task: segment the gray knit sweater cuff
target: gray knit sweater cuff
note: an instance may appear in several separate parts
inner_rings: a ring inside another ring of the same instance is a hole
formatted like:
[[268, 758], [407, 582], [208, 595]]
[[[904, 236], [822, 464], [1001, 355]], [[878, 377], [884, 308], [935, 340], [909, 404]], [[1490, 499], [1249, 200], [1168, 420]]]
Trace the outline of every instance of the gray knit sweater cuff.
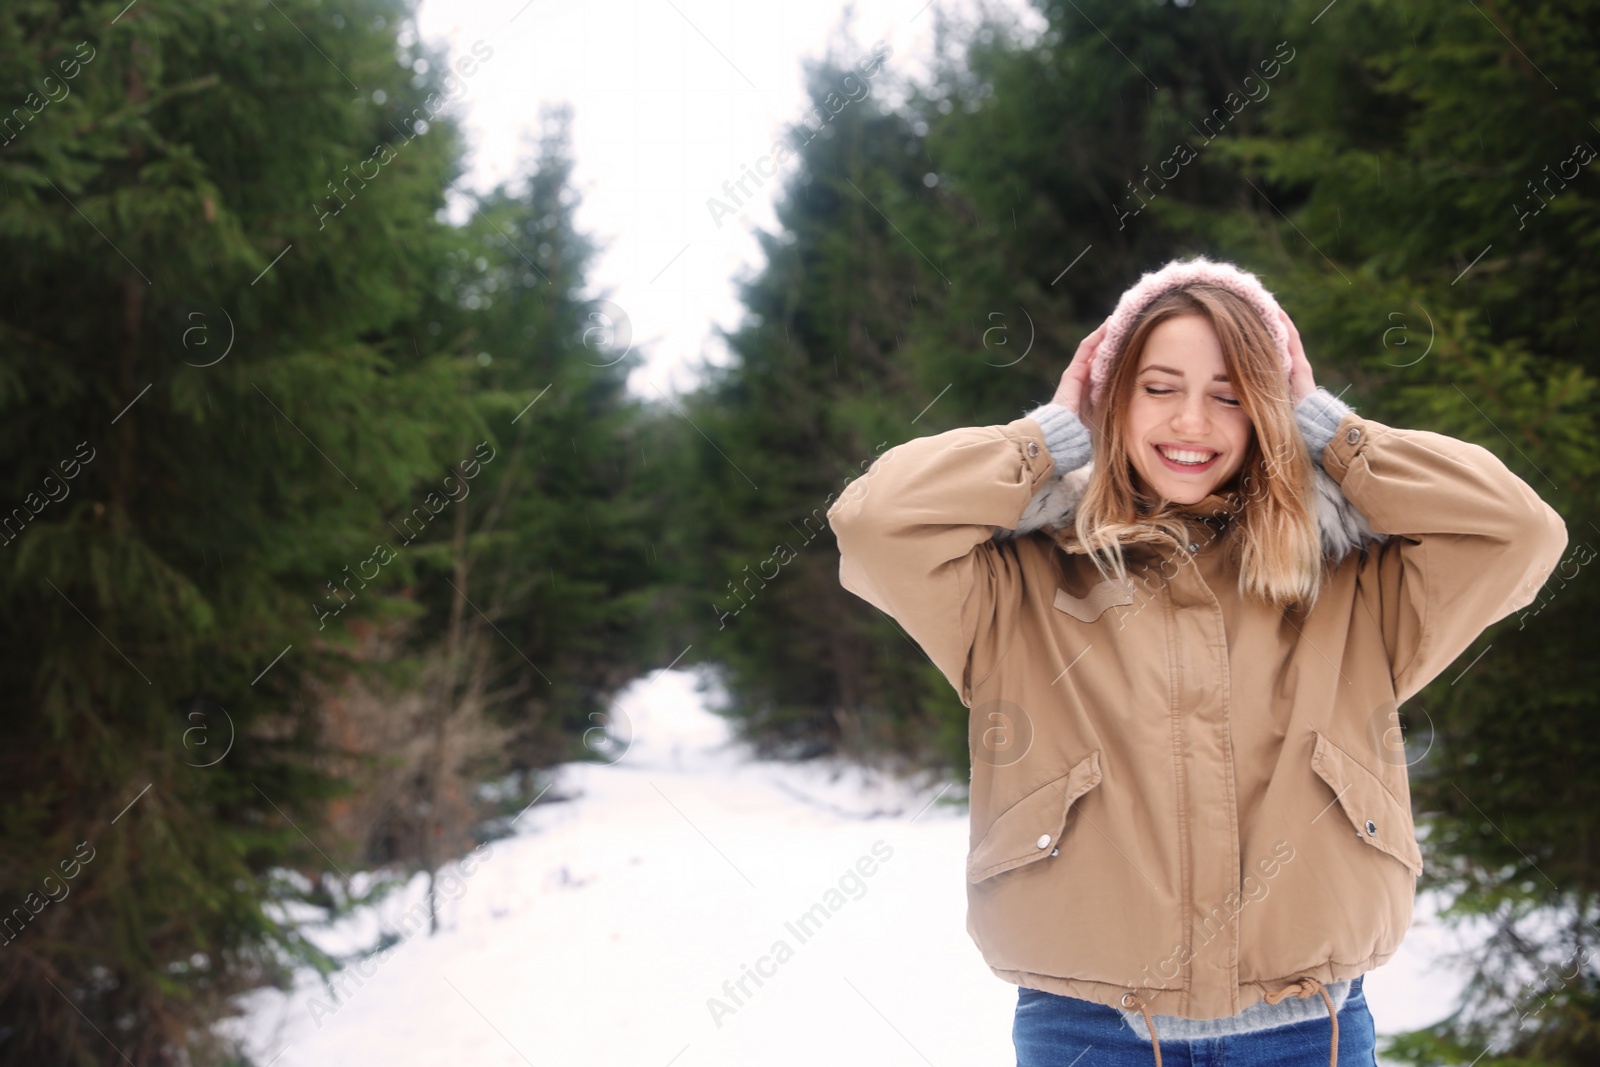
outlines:
[[1026, 413], [1024, 417], [1034, 419], [1042, 429], [1046, 446], [1054, 462], [1054, 472], [1057, 477], [1086, 464], [1092, 457], [1092, 442], [1088, 429], [1072, 410], [1063, 405], [1051, 402], [1042, 405]]
[[1294, 413], [1314, 463], [1320, 468], [1324, 451], [1331, 441], [1338, 426], [1345, 416], [1353, 410], [1324, 388], [1318, 387], [1295, 406]]

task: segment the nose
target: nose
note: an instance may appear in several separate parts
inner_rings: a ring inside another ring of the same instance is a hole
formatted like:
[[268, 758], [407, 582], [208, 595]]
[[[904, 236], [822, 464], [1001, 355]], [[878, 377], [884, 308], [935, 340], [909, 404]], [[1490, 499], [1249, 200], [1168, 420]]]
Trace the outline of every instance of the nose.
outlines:
[[1206, 409], [1204, 396], [1191, 395], [1187, 397], [1172, 419], [1172, 425], [1174, 432], [1181, 435], [1197, 437], [1202, 436], [1209, 430], [1209, 417]]

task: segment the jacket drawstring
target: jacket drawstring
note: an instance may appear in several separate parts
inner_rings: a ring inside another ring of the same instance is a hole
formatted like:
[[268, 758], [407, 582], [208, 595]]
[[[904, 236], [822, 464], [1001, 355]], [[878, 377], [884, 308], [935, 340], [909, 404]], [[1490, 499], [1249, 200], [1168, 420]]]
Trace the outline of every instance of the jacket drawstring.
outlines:
[[1337, 1014], [1332, 1001], [1323, 984], [1312, 976], [1303, 976], [1293, 983], [1275, 992], [1266, 994], [1264, 999], [1270, 1004], [1277, 1004], [1291, 994], [1303, 999], [1308, 998], [1314, 992], [1319, 993], [1327, 1006], [1331, 1028], [1329, 1067], [1337, 1067], [1338, 1055], [1338, 1029]]
[[1162, 1067], [1162, 1060], [1159, 1042], [1154, 1024], [1147, 1006], [1142, 998], [1130, 991], [1122, 997], [1123, 1007], [1137, 1007], [1144, 1017], [1153, 1047], [1156, 1067]]
[[[1265, 1002], [1275, 1005], [1291, 994], [1303, 999], [1310, 997], [1313, 992], [1320, 994], [1328, 1008], [1331, 1031], [1329, 1067], [1337, 1067], [1338, 1057], [1338, 1029], [1337, 1014], [1331, 998], [1321, 982], [1310, 976], [1303, 976], [1294, 982], [1277, 991], [1265, 995]], [[1154, 1023], [1145, 1001], [1135, 993], [1130, 991], [1122, 996], [1123, 1007], [1137, 1008], [1143, 1015], [1152, 1043], [1156, 1067], [1162, 1067], [1161, 1051]]]

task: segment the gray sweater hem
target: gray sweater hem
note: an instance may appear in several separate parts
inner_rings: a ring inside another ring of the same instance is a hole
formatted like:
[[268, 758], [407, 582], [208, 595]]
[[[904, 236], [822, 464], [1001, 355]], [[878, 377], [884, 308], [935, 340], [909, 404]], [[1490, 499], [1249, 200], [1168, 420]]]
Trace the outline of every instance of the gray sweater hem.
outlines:
[[[1327, 1006], [1319, 995], [1304, 999], [1289, 997], [1275, 1005], [1260, 1000], [1237, 1015], [1217, 1019], [1197, 1020], [1167, 1015], [1152, 1014], [1158, 1039], [1189, 1040], [1209, 1038], [1260, 1031], [1316, 1019], [1327, 1019]], [[1325, 986], [1336, 1012], [1342, 1009], [1350, 991], [1351, 980], [1329, 982]], [[1141, 1012], [1117, 1009], [1130, 1027], [1140, 1034], [1149, 1035]]]

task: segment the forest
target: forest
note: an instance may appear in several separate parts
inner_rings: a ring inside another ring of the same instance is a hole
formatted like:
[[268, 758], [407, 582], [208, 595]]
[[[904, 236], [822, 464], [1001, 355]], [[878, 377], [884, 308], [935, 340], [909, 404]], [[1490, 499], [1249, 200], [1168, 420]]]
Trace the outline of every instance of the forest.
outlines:
[[901, 76], [860, 67], [866, 49], [812, 63], [805, 76], [823, 123], [779, 164], [778, 228], [758, 234], [765, 262], [740, 284], [743, 321], [724, 335], [734, 361], [701, 363], [699, 388], [671, 402], [627, 391], [639, 355], [590, 281], [597, 243], [576, 226], [570, 110], [551, 106], [521, 177], [482, 194], [463, 191], [464, 135], [445, 109], [495, 57], [489, 41], [450, 59], [420, 40], [404, 1], [10, 2], [0, 14], [0, 675], [6, 708], [0, 782], [0, 1064], [248, 1064], [211, 1029], [241, 992], [340, 967], [306, 932], [507, 834], [562, 762], [615, 759], [627, 736], [610, 699], [629, 680], [670, 665], [712, 667], [734, 699], [722, 712], [763, 754], [798, 761], [825, 754], [967, 782], [967, 709], [893, 620], [843, 590], [824, 512], [887, 446], [958, 426], [1009, 422], [1050, 397], [1071, 352], [1140, 273], [1187, 253], [1227, 257], [1257, 272], [1296, 319], [1322, 384], [1374, 419], [1458, 436], [1492, 450], [1568, 519], [1570, 553], [1531, 606], [1498, 623], [1421, 695], [1401, 707], [1427, 886], [1494, 930], [1456, 1013], [1388, 1050], [1402, 1062], [1576, 1066], [1600, 1055], [1600, 968], [1592, 956], [1600, 879], [1600, 585], [1596, 582], [1600, 280], [1600, 3], [1034, 0], [1045, 29], [1025, 32], [1003, 14], [941, 21], [932, 75], [828, 106], [839, 85]]

